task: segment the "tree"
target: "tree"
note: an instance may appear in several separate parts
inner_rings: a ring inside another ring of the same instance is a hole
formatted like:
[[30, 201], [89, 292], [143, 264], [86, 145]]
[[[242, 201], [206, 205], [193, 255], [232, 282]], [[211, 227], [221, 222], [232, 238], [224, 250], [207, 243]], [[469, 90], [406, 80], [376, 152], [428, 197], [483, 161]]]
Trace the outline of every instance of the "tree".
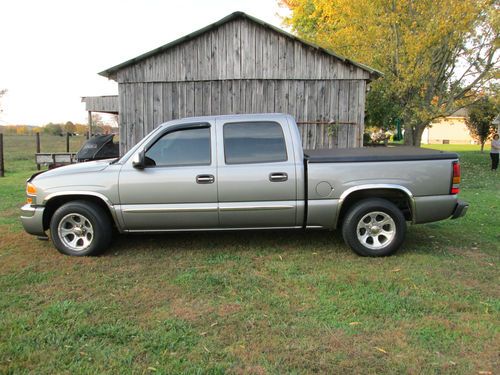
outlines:
[[102, 127], [105, 124], [101, 115], [97, 113], [92, 113], [91, 117], [92, 119], [92, 133], [94, 134], [98, 134], [103, 132]]
[[91, 117], [92, 119], [92, 126], [97, 126], [101, 127], [104, 123], [102, 116], [98, 113], [92, 113]]
[[6, 94], [7, 90], [5, 89], [0, 89], [0, 115], [3, 111], [1, 103], [1, 98]]
[[118, 128], [118, 115], [112, 114], [111, 114], [108, 119], [107, 124], [108, 125], [112, 128]]
[[18, 125], [17, 127], [16, 125], [16, 134], [19, 135], [26, 135], [28, 133], [28, 129], [27, 127], [22, 125]]
[[111, 126], [106, 124], [107, 125], [102, 125], [101, 129], [104, 134], [111, 134], [112, 132], [112, 128]]
[[67, 121], [64, 126], [64, 131], [68, 133], [75, 133], [76, 131], [76, 126], [71, 121]]
[[76, 133], [81, 134], [86, 134], [88, 131], [88, 125], [86, 124], [77, 124], [79, 123], [75, 124], [75, 128]]
[[494, 127], [492, 126], [492, 122], [499, 112], [499, 107], [497, 103], [495, 103], [494, 99], [487, 96], [484, 96], [471, 105], [468, 110], [469, 114], [466, 124], [471, 134], [481, 145], [481, 152], [483, 152], [485, 142], [494, 134]]
[[44, 133], [50, 134], [53, 135], [61, 135], [63, 131], [63, 129], [61, 125], [59, 124], [50, 123], [44, 126]]
[[[450, 115], [458, 109], [470, 104], [478, 97], [474, 94], [485, 89], [498, 91], [494, 84], [499, 70], [499, 45], [500, 15], [498, 3], [494, 0], [280, 0], [292, 13], [285, 20], [298, 35], [384, 72], [385, 77], [372, 83], [367, 103], [369, 117], [378, 114], [390, 113], [389, 119], [383, 115], [382, 120], [387, 121], [396, 114], [402, 121], [405, 128], [405, 144], [420, 145], [421, 136], [425, 128], [433, 119]], [[370, 100], [379, 95], [381, 100]]]
[[366, 116], [366, 125], [384, 128], [388, 130], [394, 128], [395, 123], [400, 116], [401, 115], [399, 106], [397, 105], [397, 101], [387, 84], [386, 80], [379, 85], [377, 90], [370, 90], [367, 95]]

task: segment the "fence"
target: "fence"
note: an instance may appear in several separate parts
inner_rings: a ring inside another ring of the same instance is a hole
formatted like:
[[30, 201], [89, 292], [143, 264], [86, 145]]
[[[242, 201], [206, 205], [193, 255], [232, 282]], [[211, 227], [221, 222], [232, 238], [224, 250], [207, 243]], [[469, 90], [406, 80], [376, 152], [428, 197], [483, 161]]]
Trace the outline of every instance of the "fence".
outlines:
[[0, 178], [10, 174], [8, 172], [18, 168], [12, 165], [24, 159], [24, 163], [29, 160], [33, 162], [32, 166], [38, 170], [42, 170], [42, 165], [37, 164], [35, 155], [43, 153], [68, 153], [75, 152], [80, 149], [82, 145], [87, 139], [87, 135], [71, 136], [66, 134], [60, 136], [36, 133], [31, 135], [24, 135], [4, 134], [0, 132]]

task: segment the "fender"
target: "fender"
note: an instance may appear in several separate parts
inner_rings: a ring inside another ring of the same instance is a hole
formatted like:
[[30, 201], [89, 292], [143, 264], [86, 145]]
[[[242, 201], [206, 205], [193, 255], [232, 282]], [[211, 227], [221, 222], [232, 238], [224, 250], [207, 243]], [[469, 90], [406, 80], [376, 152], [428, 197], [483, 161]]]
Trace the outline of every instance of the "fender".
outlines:
[[83, 196], [90, 196], [98, 198], [104, 202], [108, 208], [111, 215], [115, 224], [120, 232], [124, 232], [121, 223], [118, 219], [118, 217], [116, 213], [115, 208], [111, 201], [104, 195], [100, 193], [96, 192], [86, 191], [80, 191], [63, 191], [52, 193], [46, 196], [41, 204], [44, 206], [53, 198], [76, 195]]
[[393, 190], [397, 190], [404, 193], [407, 197], [410, 203], [411, 214], [412, 218], [411, 222], [415, 224], [416, 217], [415, 204], [415, 200], [413, 195], [409, 189], [401, 185], [393, 184], [366, 184], [352, 187], [344, 191], [341, 195], [339, 199], [337, 213], [335, 219], [335, 226], [337, 226], [338, 221], [342, 206], [344, 202], [348, 197], [351, 194], [358, 191], [371, 190], [378, 189]]

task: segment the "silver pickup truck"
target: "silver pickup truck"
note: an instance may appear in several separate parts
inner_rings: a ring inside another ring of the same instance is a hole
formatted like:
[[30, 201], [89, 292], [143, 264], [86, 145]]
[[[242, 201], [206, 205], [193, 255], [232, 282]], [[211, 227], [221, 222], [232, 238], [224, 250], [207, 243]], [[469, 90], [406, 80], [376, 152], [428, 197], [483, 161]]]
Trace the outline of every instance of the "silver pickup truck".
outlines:
[[346, 149], [303, 151], [299, 132], [293, 117], [282, 114], [254, 114], [187, 118], [168, 122], [158, 127], [122, 157], [118, 159], [82, 163], [35, 174], [27, 182], [27, 202], [22, 208], [21, 222], [28, 233], [44, 237], [49, 229], [54, 246], [64, 254], [79, 256], [98, 254], [110, 245], [114, 228], [120, 233], [294, 228], [301, 229], [341, 229], [345, 241], [357, 254], [365, 256], [385, 256], [396, 252], [404, 240], [407, 221], [416, 224], [463, 216], [469, 206], [458, 199], [460, 170], [457, 154], [438, 151], [403, 147]]

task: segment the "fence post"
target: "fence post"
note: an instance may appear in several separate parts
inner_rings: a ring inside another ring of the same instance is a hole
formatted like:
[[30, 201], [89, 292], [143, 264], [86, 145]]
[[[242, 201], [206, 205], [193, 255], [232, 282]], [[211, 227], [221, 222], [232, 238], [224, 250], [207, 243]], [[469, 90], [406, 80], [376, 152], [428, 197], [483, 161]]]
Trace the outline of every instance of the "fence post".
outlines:
[[0, 133], [0, 177], [4, 177], [4, 158], [3, 141], [3, 133]]
[[66, 151], [68, 154], [70, 149], [69, 140], [69, 132], [67, 132], [66, 135]]
[[[36, 153], [40, 153], [41, 152], [40, 149], [41, 149], [40, 146], [40, 133], [37, 132], [36, 135]], [[37, 163], [37, 170], [40, 170], [41, 168], [40, 164]]]

